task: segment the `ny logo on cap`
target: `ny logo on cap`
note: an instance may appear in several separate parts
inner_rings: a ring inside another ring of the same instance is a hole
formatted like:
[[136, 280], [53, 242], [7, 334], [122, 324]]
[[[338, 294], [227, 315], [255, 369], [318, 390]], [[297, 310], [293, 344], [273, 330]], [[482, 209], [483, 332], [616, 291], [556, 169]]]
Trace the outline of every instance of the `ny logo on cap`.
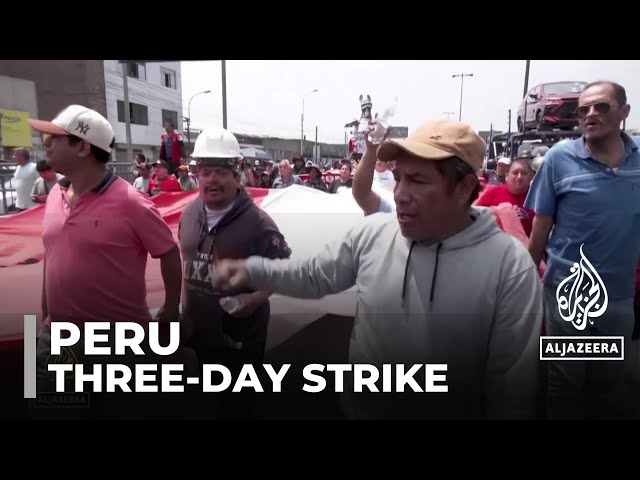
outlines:
[[75, 130], [78, 131], [80, 131], [81, 134], [86, 135], [90, 127], [89, 125], [85, 125], [84, 122], [79, 122]]

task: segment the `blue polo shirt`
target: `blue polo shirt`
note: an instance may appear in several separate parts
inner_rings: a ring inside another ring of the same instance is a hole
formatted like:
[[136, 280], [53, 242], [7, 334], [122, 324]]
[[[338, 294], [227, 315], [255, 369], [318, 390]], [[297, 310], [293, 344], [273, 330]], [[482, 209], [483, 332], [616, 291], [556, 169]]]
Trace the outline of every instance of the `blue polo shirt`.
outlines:
[[638, 149], [639, 140], [622, 134], [625, 147], [625, 158], [618, 169], [612, 169], [590, 157], [583, 138], [553, 147], [545, 156], [544, 162], [534, 178], [524, 206], [533, 210], [536, 214], [554, 217], [554, 224], [546, 249], [547, 257], [547, 268], [543, 281], [545, 285], [554, 288], [571, 274], [570, 267], [581, 260], [580, 248], [583, 244], [583, 253], [602, 279], [610, 300], [627, 299], [635, 295], [635, 276], [640, 250], [640, 153]]

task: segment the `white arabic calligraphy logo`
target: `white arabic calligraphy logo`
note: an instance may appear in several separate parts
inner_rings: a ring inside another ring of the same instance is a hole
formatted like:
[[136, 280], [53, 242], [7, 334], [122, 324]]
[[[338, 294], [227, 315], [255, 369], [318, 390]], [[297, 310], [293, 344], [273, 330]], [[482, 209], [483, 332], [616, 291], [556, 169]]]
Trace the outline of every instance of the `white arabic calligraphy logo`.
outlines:
[[566, 321], [570, 321], [577, 330], [584, 331], [588, 323], [593, 325], [593, 318], [599, 317], [606, 311], [608, 304], [608, 296], [606, 288], [600, 276], [584, 254], [583, 243], [580, 247], [581, 258], [579, 263], [574, 263], [570, 270], [573, 273], [559, 284], [556, 293], [556, 298], [560, 315]]

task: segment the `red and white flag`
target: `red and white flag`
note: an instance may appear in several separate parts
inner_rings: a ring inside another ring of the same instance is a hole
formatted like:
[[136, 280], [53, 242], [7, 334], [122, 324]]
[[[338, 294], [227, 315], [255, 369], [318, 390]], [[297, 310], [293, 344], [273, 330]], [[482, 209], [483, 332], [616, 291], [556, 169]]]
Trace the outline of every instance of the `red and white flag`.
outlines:
[[[44, 206], [39, 206], [24, 212], [0, 219], [0, 290], [3, 300], [0, 304], [0, 349], [9, 344], [21, 346], [24, 314], [36, 314], [40, 317], [41, 310], [42, 262], [44, 251], [41, 235]], [[292, 251], [292, 258], [301, 258], [313, 255], [324, 248], [327, 243], [341, 239], [351, 227], [363, 219], [363, 212], [354, 200], [350, 189], [338, 194], [331, 194], [303, 186], [294, 185], [285, 189], [274, 190], [247, 188], [255, 203], [269, 213], [280, 229]], [[356, 302], [355, 291], [353, 289], [319, 300], [297, 299], [275, 294], [271, 301], [271, 317], [267, 349], [276, 346], [307, 325], [328, 314], [342, 315], [352, 317], [355, 313]], [[199, 194], [195, 192], [164, 193], [152, 199], [177, 239], [178, 220], [184, 207]], [[151, 310], [159, 309], [164, 299], [164, 291], [159, 260], [149, 257], [146, 276], [148, 305]], [[510, 209], [501, 209], [506, 216], [498, 223], [504, 228], [517, 229], [519, 222], [508, 216], [512, 213]], [[380, 190], [380, 194], [392, 201], [392, 193]]]

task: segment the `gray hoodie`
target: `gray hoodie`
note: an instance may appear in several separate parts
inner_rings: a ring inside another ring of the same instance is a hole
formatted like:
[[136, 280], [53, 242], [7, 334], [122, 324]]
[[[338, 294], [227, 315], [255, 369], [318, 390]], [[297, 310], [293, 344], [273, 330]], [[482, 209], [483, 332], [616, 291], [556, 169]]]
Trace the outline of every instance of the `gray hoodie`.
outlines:
[[[294, 260], [271, 260], [250, 256], [247, 263], [253, 287], [294, 297], [319, 298], [356, 286], [357, 306], [349, 353], [350, 363], [375, 364], [382, 376], [382, 364], [404, 363], [407, 371], [412, 364], [447, 364], [446, 381], [448, 392], [400, 394], [380, 393], [353, 393], [350, 377], [345, 377], [344, 408], [350, 418], [526, 418], [535, 416], [539, 371], [539, 341], [543, 311], [542, 288], [538, 273], [524, 245], [517, 239], [499, 229], [489, 208], [474, 208], [470, 211], [474, 221], [468, 228], [438, 244], [430, 245], [410, 241], [401, 235], [396, 215], [376, 214], [367, 217], [339, 242], [329, 245], [313, 258]], [[425, 373], [422, 369], [414, 378], [423, 387]]]

